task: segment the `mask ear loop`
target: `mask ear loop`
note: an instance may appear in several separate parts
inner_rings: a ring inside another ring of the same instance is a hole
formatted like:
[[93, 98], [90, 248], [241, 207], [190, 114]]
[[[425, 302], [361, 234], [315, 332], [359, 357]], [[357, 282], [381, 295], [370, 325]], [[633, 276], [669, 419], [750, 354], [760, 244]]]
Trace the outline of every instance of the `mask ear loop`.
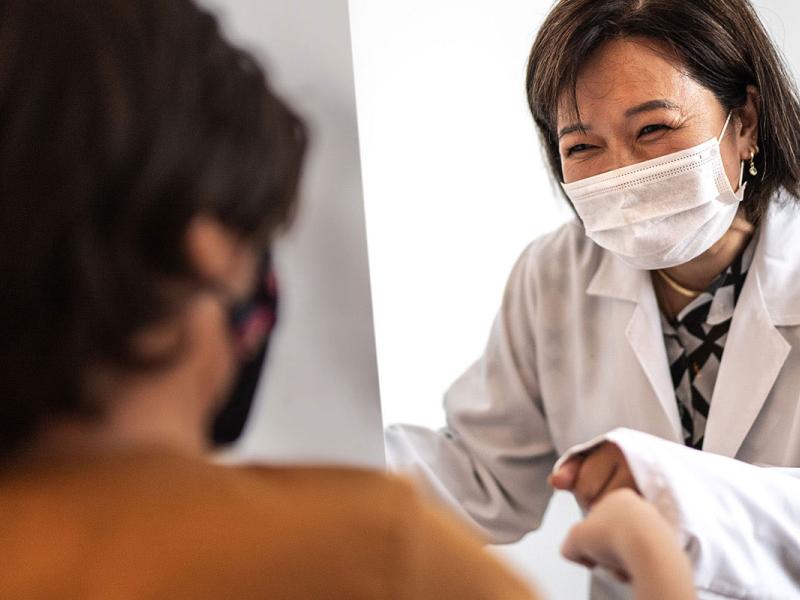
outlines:
[[743, 185], [744, 179], [743, 181], [743, 176], [745, 164], [746, 161], [740, 161], [740, 171], [738, 189], [741, 189]]
[[732, 117], [732, 110], [729, 112], [725, 122], [724, 126], [720, 135], [718, 139], [718, 143], [721, 143], [724, 138], [726, 131]]
[[[731, 120], [732, 116], [732, 110], [729, 112], [724, 125], [721, 133], [718, 139], [718, 143], [721, 143], [724, 138], [728, 126]], [[740, 161], [740, 173], [739, 177], [738, 190], [742, 189], [744, 182], [744, 173], [745, 161]]]

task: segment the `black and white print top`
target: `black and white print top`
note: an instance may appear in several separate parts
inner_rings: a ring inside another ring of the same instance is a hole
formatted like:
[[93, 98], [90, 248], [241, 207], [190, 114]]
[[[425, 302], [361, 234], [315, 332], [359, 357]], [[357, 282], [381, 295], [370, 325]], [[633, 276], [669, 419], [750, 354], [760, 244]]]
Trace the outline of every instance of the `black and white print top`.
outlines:
[[667, 354], [681, 422], [685, 444], [693, 448], [702, 449], [707, 418], [725, 344], [735, 308], [751, 264], [755, 245], [752, 239], [745, 251], [698, 296], [694, 299], [671, 321], [662, 314], [661, 319]]

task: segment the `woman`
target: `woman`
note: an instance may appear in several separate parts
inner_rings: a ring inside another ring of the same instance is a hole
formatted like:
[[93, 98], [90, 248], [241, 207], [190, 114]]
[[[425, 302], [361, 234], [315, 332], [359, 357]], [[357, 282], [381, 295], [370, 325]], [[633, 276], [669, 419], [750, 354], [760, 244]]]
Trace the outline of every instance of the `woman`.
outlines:
[[[531, 600], [530, 592], [491, 558], [470, 535], [420, 501], [407, 484], [363, 471], [315, 468], [227, 468], [206, 462], [212, 439], [231, 441], [242, 427], [275, 314], [276, 290], [267, 259], [270, 242], [291, 220], [305, 141], [304, 125], [270, 90], [254, 60], [222, 39], [215, 19], [185, 0], [72, 1], [9, 0], [0, 2], [0, 259], [4, 281], [0, 301], [0, 526], [0, 596], [7, 598], [174, 598], [375, 599], [382, 598]], [[688, 598], [689, 567], [669, 527], [638, 497], [612, 496], [572, 538], [568, 549], [577, 558], [624, 572], [647, 594], [666, 565], [636, 559], [635, 547], [666, 547], [683, 576], [674, 589]], [[609, 517], [632, 511], [655, 528], [605, 543]], [[248, 385], [233, 386], [238, 373]]]
[[[412, 468], [497, 542], [511, 542], [538, 526], [552, 492], [546, 482], [557, 457], [573, 447], [619, 426], [644, 431], [677, 443], [753, 463], [800, 467], [800, 403], [800, 311], [800, 248], [793, 233], [798, 224], [795, 203], [800, 177], [800, 107], [792, 80], [749, 1], [742, 0], [560, 0], [548, 15], [533, 45], [528, 67], [527, 96], [553, 172], [579, 219], [530, 244], [515, 266], [483, 357], [452, 385], [445, 398], [448, 427], [437, 433], [417, 427], [393, 427], [386, 433], [390, 460], [399, 468]], [[616, 452], [604, 451], [594, 458], [596, 477], [576, 491], [586, 505], [613, 489], [632, 486], [631, 474]]]

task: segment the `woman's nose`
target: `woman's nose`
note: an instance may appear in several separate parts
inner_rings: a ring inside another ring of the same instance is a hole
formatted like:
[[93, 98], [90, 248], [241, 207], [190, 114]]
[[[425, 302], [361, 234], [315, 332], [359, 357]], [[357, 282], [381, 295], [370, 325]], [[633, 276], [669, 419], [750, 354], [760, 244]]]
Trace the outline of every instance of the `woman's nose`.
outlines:
[[641, 162], [644, 158], [636, 154], [632, 148], [620, 147], [612, 150], [610, 157], [611, 159], [610, 170], [614, 170], [626, 167]]

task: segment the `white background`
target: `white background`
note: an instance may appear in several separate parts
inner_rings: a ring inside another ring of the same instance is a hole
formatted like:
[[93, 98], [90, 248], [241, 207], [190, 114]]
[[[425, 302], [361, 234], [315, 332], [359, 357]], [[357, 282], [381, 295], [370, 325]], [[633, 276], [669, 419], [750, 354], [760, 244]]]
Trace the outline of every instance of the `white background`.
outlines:
[[[384, 423], [405, 422], [437, 427], [445, 422], [440, 404], [443, 391], [481, 352], [513, 261], [528, 242], [570, 217], [550, 184], [524, 95], [524, 66], [533, 38], [552, 2], [540, 0], [350, 0], [351, 24], [379, 370]], [[557, 559], [559, 544], [578, 511], [570, 498], [559, 495], [551, 505], [544, 527], [521, 542], [502, 551], [553, 600], [586, 597], [586, 572]], [[799, 23], [800, 7], [790, 0], [756, 2], [773, 33], [795, 65], [800, 57], [800, 40], [786, 36], [789, 25]]]

